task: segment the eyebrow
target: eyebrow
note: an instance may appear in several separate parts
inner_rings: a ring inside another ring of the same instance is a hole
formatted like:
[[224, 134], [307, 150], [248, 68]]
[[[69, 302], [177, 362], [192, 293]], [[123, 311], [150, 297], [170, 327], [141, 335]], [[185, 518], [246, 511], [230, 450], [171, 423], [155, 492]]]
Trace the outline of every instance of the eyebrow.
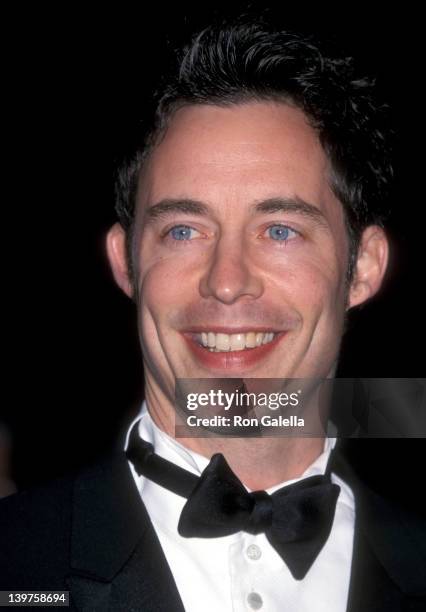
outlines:
[[145, 213], [145, 220], [149, 222], [168, 215], [172, 213], [194, 214], [196, 215], [205, 216], [209, 214], [210, 209], [207, 205], [195, 200], [189, 199], [165, 199], [149, 207]]
[[[252, 215], [259, 214], [274, 214], [278, 212], [288, 212], [297, 214], [305, 217], [309, 219], [317, 225], [328, 228], [328, 224], [326, 218], [319, 208], [311, 204], [296, 196], [290, 198], [276, 197], [256, 202], [249, 208]], [[212, 209], [206, 204], [200, 201], [191, 199], [164, 199], [148, 208], [145, 214], [145, 221], [149, 223], [158, 219], [174, 213], [193, 215], [206, 216], [212, 213]]]
[[280, 212], [285, 212], [294, 213], [305, 217], [313, 221], [316, 225], [328, 228], [329, 226], [326, 218], [322, 211], [317, 207], [296, 196], [291, 198], [283, 198], [279, 197], [275, 198], [271, 198], [257, 203], [252, 207], [253, 213], [273, 214]]

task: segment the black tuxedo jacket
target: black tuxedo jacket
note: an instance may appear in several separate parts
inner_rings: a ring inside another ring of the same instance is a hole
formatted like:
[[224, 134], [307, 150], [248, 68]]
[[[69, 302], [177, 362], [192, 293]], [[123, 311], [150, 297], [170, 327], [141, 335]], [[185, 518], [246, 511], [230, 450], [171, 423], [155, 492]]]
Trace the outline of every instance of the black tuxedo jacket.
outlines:
[[[46, 486], [16, 494], [0, 502], [0, 590], [70, 590], [71, 610], [114, 612], [151, 611], [178, 612], [184, 609], [168, 564], [132, 477], [125, 454], [121, 451], [80, 473], [60, 479]], [[348, 612], [398, 612], [426, 610], [426, 537], [425, 524], [420, 518], [390, 503], [361, 483], [340, 452], [335, 450], [332, 470], [342, 476], [354, 491], [357, 511], [348, 608]], [[284, 592], [281, 606], [286, 609]]]

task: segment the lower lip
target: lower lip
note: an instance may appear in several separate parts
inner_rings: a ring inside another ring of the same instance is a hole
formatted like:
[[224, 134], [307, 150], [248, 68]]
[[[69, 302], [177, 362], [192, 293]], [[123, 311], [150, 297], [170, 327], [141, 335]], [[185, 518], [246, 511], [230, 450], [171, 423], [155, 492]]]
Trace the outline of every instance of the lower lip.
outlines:
[[214, 352], [203, 347], [190, 336], [183, 335], [191, 351], [200, 363], [210, 370], [233, 371], [239, 371], [254, 367], [274, 350], [279, 342], [285, 337], [286, 332], [281, 332], [276, 334], [272, 341], [255, 348], [240, 350], [242, 351]]

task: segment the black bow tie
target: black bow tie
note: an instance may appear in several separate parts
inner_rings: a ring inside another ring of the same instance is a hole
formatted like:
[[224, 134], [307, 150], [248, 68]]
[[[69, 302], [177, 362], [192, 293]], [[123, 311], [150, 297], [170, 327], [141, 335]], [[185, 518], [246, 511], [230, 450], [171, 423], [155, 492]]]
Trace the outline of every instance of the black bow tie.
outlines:
[[181, 496], [188, 498], [180, 517], [177, 531], [183, 537], [220, 537], [243, 531], [253, 534], [265, 533], [268, 540], [287, 565], [295, 579], [300, 580], [304, 578], [324, 545], [330, 533], [340, 486], [331, 483], [328, 468], [325, 476], [312, 476], [282, 488], [271, 495], [263, 491], [248, 492], [229, 466], [221, 453], [213, 455], [209, 464], [199, 477], [155, 454], [152, 445], [138, 437], [138, 421], [132, 429], [126, 454], [138, 473]]

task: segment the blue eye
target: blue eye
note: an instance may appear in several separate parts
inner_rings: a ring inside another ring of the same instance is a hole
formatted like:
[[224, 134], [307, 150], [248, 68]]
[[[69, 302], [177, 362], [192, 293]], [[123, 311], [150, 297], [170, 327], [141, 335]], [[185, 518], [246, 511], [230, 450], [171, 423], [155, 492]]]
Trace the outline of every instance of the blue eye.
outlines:
[[182, 225], [177, 225], [169, 230], [168, 234], [169, 233], [172, 239], [182, 241], [190, 240], [193, 237], [192, 232], [197, 231], [188, 226]]
[[268, 230], [269, 235], [273, 240], [280, 241], [286, 241], [290, 238], [297, 234], [296, 232], [289, 227], [284, 225], [277, 224], [269, 227]]

